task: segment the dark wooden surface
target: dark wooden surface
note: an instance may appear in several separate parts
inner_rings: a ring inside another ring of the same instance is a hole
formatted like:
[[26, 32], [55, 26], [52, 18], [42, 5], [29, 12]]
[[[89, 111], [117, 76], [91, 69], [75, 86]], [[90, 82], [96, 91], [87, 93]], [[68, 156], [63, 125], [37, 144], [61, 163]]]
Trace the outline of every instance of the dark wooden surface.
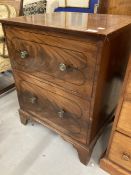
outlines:
[[100, 0], [100, 3], [98, 12], [104, 14], [108, 14], [123, 15], [131, 15], [131, 1], [129, 0]]
[[[124, 27], [131, 23], [131, 18], [126, 16], [116, 16], [100, 14], [96, 14], [78, 13], [71, 13], [61, 12], [59, 13], [55, 12], [57, 13], [42, 14], [31, 16], [24, 16], [10, 19], [6, 19], [0, 20], [3, 23], [7, 24], [26, 27], [34, 29], [34, 28], [49, 32], [49, 33], [55, 31], [55, 34], [57, 31], [60, 32], [75, 34], [80, 34], [86, 36], [92, 35], [103, 36], [111, 34], [119, 29]], [[94, 31], [89, 31], [92, 30]]]
[[89, 113], [89, 103], [86, 101], [76, 96], [70, 94], [62, 90], [58, 89], [54, 90], [54, 87], [50, 85], [45, 81], [41, 81], [40, 79], [34, 79], [34, 77], [24, 73], [21, 76], [21, 72], [16, 71], [18, 72], [15, 72], [15, 77], [18, 90], [18, 96], [20, 104], [22, 110], [34, 115], [36, 115], [39, 119], [44, 121], [49, 124], [52, 125], [62, 132], [72, 137], [77, 140], [82, 141], [85, 145], [86, 141], [88, 124], [89, 117], [88, 119]]
[[110, 160], [118, 164], [119, 164], [120, 168], [122, 165], [123, 169], [128, 169], [126, 170], [131, 172], [131, 156], [130, 158], [131, 152], [131, 139], [130, 137], [126, 137], [125, 135], [118, 132], [115, 132], [113, 138], [110, 151], [109, 154], [109, 160]]
[[[19, 31], [17, 27], [17, 29], [10, 29], [7, 32], [8, 37], [8, 41], [12, 50], [11, 54], [13, 59], [12, 64], [13, 68], [26, 72], [40, 78], [45, 79], [55, 84], [60, 86], [68, 91], [73, 93], [86, 99], [90, 99], [92, 94], [93, 80], [95, 69], [96, 60], [97, 54], [97, 47], [96, 43], [84, 42], [86, 43], [80, 42], [76, 42], [73, 40], [68, 40], [64, 38], [57, 38], [52, 36], [46, 37], [45, 35], [35, 34], [27, 32]], [[21, 60], [20, 53], [21, 50], [26, 50], [29, 54], [26, 59]], [[60, 68], [60, 64], [65, 64], [66, 70], [61, 72]], [[16, 38], [12, 39], [15, 34], [16, 30], [18, 33]], [[35, 40], [37, 35], [37, 41]], [[39, 52], [36, 51], [39, 50]]]
[[[91, 155], [93, 147], [104, 128], [114, 113], [118, 100], [119, 94], [124, 76], [127, 63], [129, 57], [130, 41], [130, 21], [128, 17], [118, 16], [81, 14], [77, 13], [75, 18], [72, 13], [67, 14], [63, 13], [50, 14], [28, 17], [21, 17], [11, 21], [7, 20], [3, 20], [3, 25], [6, 36], [7, 43], [16, 84], [20, 106], [20, 118], [22, 123], [25, 124], [31, 118], [50, 128], [61, 135], [66, 140], [73, 144], [77, 150], [81, 162], [87, 164]], [[68, 20], [74, 19], [74, 28], [66, 24], [62, 25], [58, 20], [63, 16], [71, 16]], [[88, 27], [93, 30], [99, 27], [107, 27], [96, 32], [87, 31]], [[26, 55], [23, 59], [21, 55], [21, 51], [26, 51]], [[61, 62], [67, 69], [61, 70], [60, 68]], [[81, 25], [81, 17], [83, 20], [83, 24]], [[105, 21], [107, 25], [101, 23]], [[84, 29], [82, 25], [86, 26]]]
[[114, 175], [130, 175], [131, 173], [131, 116], [131, 93], [130, 95], [131, 89], [131, 85], [130, 87], [131, 81], [130, 77], [131, 73], [131, 59], [130, 57], [129, 61], [123, 86], [123, 91], [122, 89], [121, 96], [119, 102], [118, 108], [117, 108], [115, 120], [112, 131], [111, 136], [109, 143], [108, 148], [105, 155], [101, 160], [100, 163], [101, 168]]

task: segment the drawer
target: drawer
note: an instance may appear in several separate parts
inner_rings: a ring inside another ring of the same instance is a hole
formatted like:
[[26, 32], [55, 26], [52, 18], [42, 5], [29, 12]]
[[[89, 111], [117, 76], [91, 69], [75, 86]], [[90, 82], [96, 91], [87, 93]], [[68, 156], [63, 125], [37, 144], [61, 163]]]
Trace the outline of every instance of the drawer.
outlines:
[[13, 68], [19, 70], [26, 72], [40, 78], [44, 79], [57, 85], [60, 86], [68, 91], [70, 91], [76, 95], [80, 96], [84, 98], [90, 98], [92, 94], [92, 91], [94, 75], [96, 62], [96, 58], [94, 56], [94, 52], [88, 52], [86, 53], [58, 47], [53, 46], [45, 44], [41, 44], [36, 42], [32, 42], [16, 38], [14, 38], [10, 43], [10, 51], [11, 49], [10, 55]]
[[71, 35], [62, 33], [56, 33], [41, 31], [37, 32], [34, 28], [32, 33], [32, 30], [28, 29], [14, 27], [6, 26], [6, 37], [7, 37], [9, 42], [16, 38], [33, 42], [40, 43], [48, 45], [65, 49], [67, 49], [75, 51], [91, 53], [95, 53], [96, 56], [97, 50], [97, 45], [98, 39], [93, 37], [93, 38], [88, 37], [86, 38], [80, 37], [82, 36], [76, 37], [75, 35]]
[[110, 150], [109, 155], [109, 159], [119, 165], [123, 167], [124, 168], [125, 168], [131, 172], [131, 138], [121, 134], [117, 132], [114, 133], [116, 134], [114, 134]]
[[119, 118], [117, 126], [118, 129], [121, 129], [131, 136], [131, 101], [124, 101], [122, 107]]
[[31, 77], [15, 74], [16, 81], [16, 85], [18, 92], [18, 96], [21, 109], [37, 117], [38, 119], [43, 121], [47, 123], [61, 132], [83, 143], [86, 143], [86, 138], [89, 120], [89, 102], [79, 98], [79, 97], [73, 95], [56, 88], [43, 81], [42, 82], [36, 79], [31, 78]]

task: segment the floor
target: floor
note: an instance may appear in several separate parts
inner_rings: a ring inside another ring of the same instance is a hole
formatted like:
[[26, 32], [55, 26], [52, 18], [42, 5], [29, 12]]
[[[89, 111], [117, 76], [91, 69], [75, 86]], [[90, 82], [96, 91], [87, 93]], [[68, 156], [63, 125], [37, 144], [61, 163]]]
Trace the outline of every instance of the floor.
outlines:
[[72, 146], [72, 145], [64, 141], [61, 137], [45, 127], [41, 126], [40, 124], [34, 123], [34, 126], [32, 122], [25, 126], [20, 123], [19, 118], [18, 109], [19, 107], [16, 94], [16, 90], [1, 97], [0, 98], [0, 174], [3, 175], [109, 175], [105, 172], [99, 168], [98, 162], [101, 155], [104, 150], [105, 150], [107, 141], [109, 137], [110, 127], [107, 128], [104, 133], [98, 141], [96, 145], [90, 161], [88, 166], [85, 166], [79, 162], [77, 152]]

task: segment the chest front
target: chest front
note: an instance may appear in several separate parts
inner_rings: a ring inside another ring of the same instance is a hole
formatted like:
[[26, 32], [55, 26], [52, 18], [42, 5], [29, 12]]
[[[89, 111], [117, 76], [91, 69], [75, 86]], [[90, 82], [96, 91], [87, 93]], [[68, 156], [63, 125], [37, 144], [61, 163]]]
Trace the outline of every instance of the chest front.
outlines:
[[[85, 35], [84, 32], [76, 33], [76, 31], [65, 32], [60, 29], [52, 30], [44, 28], [37, 28], [34, 23], [28, 26], [27, 27], [27, 20], [24, 27], [19, 20], [16, 25], [7, 23], [3, 25], [4, 30], [6, 37], [9, 53], [17, 90], [20, 107], [20, 118], [22, 123], [25, 125], [30, 118], [50, 128], [62, 136], [66, 140], [73, 144], [78, 151], [79, 157], [82, 163], [86, 164], [89, 160], [93, 147], [104, 128], [114, 113], [118, 98], [122, 79], [128, 59], [128, 27], [125, 33], [124, 29], [119, 35], [119, 33], [110, 39], [105, 35], [100, 36], [97, 34], [92, 35], [89, 34]], [[22, 21], [26, 19], [21, 16]], [[44, 20], [41, 18], [42, 24]]]

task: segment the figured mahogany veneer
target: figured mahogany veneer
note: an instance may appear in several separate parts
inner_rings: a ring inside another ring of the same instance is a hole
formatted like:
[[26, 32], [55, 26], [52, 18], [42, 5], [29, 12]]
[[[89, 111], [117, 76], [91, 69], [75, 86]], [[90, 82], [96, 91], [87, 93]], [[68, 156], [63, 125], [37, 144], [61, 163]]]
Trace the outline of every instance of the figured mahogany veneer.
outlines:
[[20, 110], [19, 110], [21, 122], [25, 125], [30, 118], [50, 128], [62, 136], [65, 140], [70, 142], [77, 149], [80, 160], [82, 163], [87, 164], [91, 155], [93, 147], [104, 128], [113, 115], [116, 107], [121, 85], [124, 75], [129, 55], [130, 39], [130, 19], [127, 17], [121, 16], [82, 14], [84, 13], [55, 13], [51, 14], [39, 15], [11, 19], [1, 20], [5, 33], [12, 66], [20, 105]]
[[[15, 34], [15, 30], [10, 33], [10, 30], [7, 30], [7, 35], [9, 38], [10, 46], [12, 50], [13, 64], [12, 63], [13, 68], [29, 73], [36, 76], [50, 81], [71, 91], [75, 91], [74, 93], [83, 97], [84, 98], [88, 98], [92, 95], [93, 78], [95, 69], [96, 59], [96, 52], [97, 48], [95, 44], [85, 43], [83, 45], [80, 49], [81, 42], [74, 43], [71, 39], [71, 41], [64, 39], [60, 39], [60, 48], [53, 41], [59, 43], [59, 38], [51, 37], [52, 41], [49, 46], [48, 41], [49, 39], [41, 35], [37, 36], [38, 41], [35, 41], [36, 35], [32, 34], [28, 35], [29, 32], [23, 32], [17, 36], [12, 40], [12, 38]], [[20, 54], [21, 50], [26, 50], [29, 54], [26, 59], [22, 59]], [[59, 67], [60, 67], [61, 63], [65, 64], [67, 66], [66, 71], [61, 71]], [[27, 36], [23, 39], [20, 39], [22, 36]], [[67, 45], [63, 45], [61, 44], [67, 42]], [[30, 43], [30, 37], [32, 41]], [[41, 42], [44, 41], [44, 43]]]
[[[70, 94], [62, 90], [55, 90], [54, 87], [49, 84], [48, 85], [46, 81], [41, 81], [37, 79], [33, 79], [33, 77], [26, 74], [24, 72], [22, 76], [21, 77], [21, 72], [16, 72], [16, 77], [15, 75], [18, 91], [18, 96], [20, 104], [20, 108], [24, 111], [36, 116], [41, 120], [42, 120], [52, 125], [62, 132], [84, 143], [86, 143], [87, 131], [88, 126], [89, 125], [85, 124], [89, 122], [89, 103], [86, 101], [76, 96]], [[61, 114], [61, 110], [63, 110], [63, 114]]]

